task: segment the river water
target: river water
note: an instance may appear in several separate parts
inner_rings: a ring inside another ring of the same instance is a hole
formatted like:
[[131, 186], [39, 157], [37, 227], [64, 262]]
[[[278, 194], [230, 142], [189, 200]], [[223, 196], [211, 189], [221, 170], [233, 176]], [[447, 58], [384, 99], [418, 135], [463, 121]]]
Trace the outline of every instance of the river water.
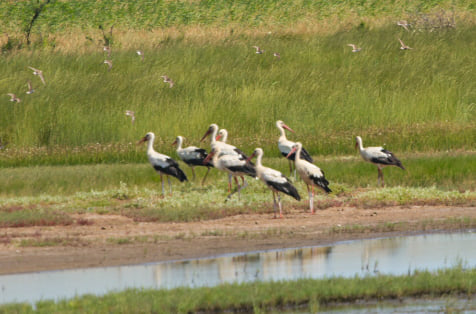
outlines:
[[352, 277], [356, 275], [363, 276], [379, 274], [388, 274], [401, 275], [410, 273], [415, 270], [434, 270], [454, 266], [460, 263], [468, 267], [476, 267], [476, 231], [457, 233], [441, 233], [339, 242], [328, 246], [319, 246], [230, 254], [207, 258], [122, 266], [51, 271], [5, 275], [0, 276], [0, 304], [19, 302], [34, 303], [41, 300], [58, 300], [86, 294], [100, 295], [113, 291], [120, 291], [128, 288], [167, 289], [185, 286], [189, 287], [214, 286], [225, 283], [280, 280], [294, 280], [302, 278], [326, 278], [334, 276]]

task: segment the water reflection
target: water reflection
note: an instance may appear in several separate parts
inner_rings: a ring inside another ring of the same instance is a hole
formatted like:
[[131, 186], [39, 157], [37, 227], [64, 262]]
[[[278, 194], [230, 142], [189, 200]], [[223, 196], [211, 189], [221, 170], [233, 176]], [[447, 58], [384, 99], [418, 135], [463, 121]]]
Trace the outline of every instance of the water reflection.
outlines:
[[468, 232], [453, 234], [437, 234], [352, 241], [337, 243], [331, 246], [310, 247], [239, 254], [231, 254], [213, 258], [157, 263], [141, 265], [54, 271], [0, 276], [0, 303], [18, 302], [22, 301], [33, 303], [40, 300], [68, 298], [88, 293], [99, 295], [112, 291], [119, 291], [128, 288], [139, 288], [168, 289], [185, 286], [192, 287], [213, 286], [225, 283], [279, 280], [293, 280], [303, 278], [319, 278], [337, 276], [371, 275], [375, 273], [396, 274], [405, 274], [415, 269], [435, 270], [439, 268], [454, 266], [458, 260], [466, 261], [469, 267], [476, 267], [476, 251], [474, 247], [476, 233]]

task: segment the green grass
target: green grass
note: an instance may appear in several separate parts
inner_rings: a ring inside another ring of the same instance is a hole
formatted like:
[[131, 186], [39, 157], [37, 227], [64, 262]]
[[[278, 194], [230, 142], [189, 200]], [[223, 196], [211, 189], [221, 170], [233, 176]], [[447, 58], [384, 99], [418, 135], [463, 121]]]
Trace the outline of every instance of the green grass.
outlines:
[[[0, 225], [5, 227], [43, 225], [82, 224], [77, 218], [70, 218], [71, 214], [93, 213], [104, 214], [117, 214], [132, 218], [136, 221], [169, 222], [208, 220], [249, 213], [272, 213], [272, 198], [269, 189], [260, 181], [248, 178], [249, 186], [242, 191], [241, 200], [236, 195], [228, 202], [224, 202], [227, 192], [226, 174], [212, 169], [205, 187], [199, 183], [205, 169], [197, 169], [198, 179], [194, 182], [180, 183], [172, 178], [173, 195], [162, 198], [159, 177], [148, 164], [101, 164], [96, 165], [22, 167], [1, 169], [0, 184]], [[325, 171], [333, 193], [326, 195], [317, 191], [315, 206], [321, 209], [344, 206], [363, 208], [403, 205], [425, 205], [476, 206], [475, 181], [475, 154], [446, 154], [416, 155], [403, 160], [406, 171], [393, 167], [384, 169], [387, 186], [383, 188], [376, 188], [376, 170], [374, 166], [361, 160], [360, 156], [345, 158], [316, 157], [316, 163]], [[300, 180], [294, 183], [303, 199], [300, 203], [283, 196], [284, 209], [307, 210], [307, 192], [304, 183]], [[264, 164], [288, 173], [288, 164], [284, 158], [264, 158]]]
[[[112, 56], [114, 67], [109, 73], [102, 62], [105, 58], [100, 48], [90, 53], [64, 53], [44, 50], [24, 51], [8, 54], [0, 60], [0, 69], [4, 77], [0, 81], [0, 94], [18, 93], [23, 99], [20, 104], [10, 103], [6, 94], [0, 109], [0, 137], [10, 150], [1, 150], [0, 167], [42, 164], [66, 164], [136, 162], [142, 159], [143, 150], [138, 150], [133, 144], [150, 130], [157, 134], [156, 150], [169, 154], [173, 153], [172, 141], [180, 134], [188, 138], [186, 145], [196, 145], [211, 122], [229, 130], [231, 142], [248, 152], [258, 145], [275, 156], [278, 131], [273, 123], [280, 118], [297, 131], [288, 138], [301, 141], [313, 155], [343, 155], [353, 153], [353, 137], [361, 135], [366, 146], [386, 144], [390, 150], [400, 153], [475, 149], [476, 94], [475, 71], [470, 59], [476, 52], [476, 26], [463, 24], [452, 30], [408, 33], [390, 25], [374, 29], [356, 28], [326, 36], [272, 34], [261, 38], [234, 34], [227, 40], [208, 45], [172, 40], [146, 52], [146, 60], [142, 63], [133, 49], [117, 49]], [[48, 84], [43, 87], [27, 68], [30, 64], [43, 70]], [[24, 94], [27, 79], [32, 80], [38, 90], [32, 95]], [[166, 73], [177, 83], [170, 89], [158, 77]], [[124, 114], [125, 109], [136, 111], [137, 120], [133, 126]], [[397, 37], [402, 37], [414, 50], [400, 51]], [[347, 46], [351, 41], [365, 48], [359, 53], [351, 53]], [[267, 53], [257, 56], [251, 46], [257, 44], [267, 49]], [[278, 61], [271, 56], [272, 51], [281, 51], [282, 58]]]
[[[314, 311], [331, 303], [382, 300], [392, 300], [407, 297], [429, 297], [433, 298], [451, 296], [457, 296], [467, 298], [472, 298], [476, 292], [476, 269], [472, 268], [466, 269], [460, 265], [453, 268], [434, 272], [422, 271], [415, 271], [411, 274], [404, 276], [390, 276], [382, 275], [374, 277], [337, 278], [321, 279], [303, 279], [299, 281], [234, 284], [227, 284], [209, 288], [182, 288], [170, 290], [143, 290], [133, 289], [122, 292], [112, 293], [100, 297], [89, 295], [74, 298], [57, 302], [47, 300], [36, 303], [36, 313], [64, 312], [69, 313], [77, 313], [85, 311], [99, 313], [125, 313], [136, 312], [139, 307], [141, 312], [179, 313], [200, 312], [211, 313], [228, 311], [265, 312], [272, 310], [279, 310], [287, 307], [308, 306], [310, 311]], [[22, 313], [29, 313], [34, 312], [31, 306], [26, 304], [0, 306], [0, 311]]]
[[[85, 192], [109, 190], [116, 190], [116, 199], [126, 199], [134, 197], [133, 188], [153, 190], [160, 193], [160, 181], [159, 177], [146, 160], [145, 152], [141, 152], [142, 164], [103, 164], [68, 166], [44, 166], [5, 168], [0, 169], [0, 197], [15, 197], [49, 195], [55, 196], [68, 195], [79, 192]], [[454, 154], [443, 153], [422, 156], [418, 155], [399, 156], [407, 170], [404, 171], [395, 167], [390, 167], [383, 170], [388, 187], [426, 188], [431, 187], [444, 191], [474, 191], [476, 187], [476, 155], [472, 153], [464, 153]], [[355, 150], [354, 156], [346, 158], [325, 158], [321, 156], [315, 156], [315, 162], [325, 173], [326, 177], [330, 182], [330, 187], [336, 194], [358, 188], [377, 187], [377, 170], [375, 166], [362, 160]], [[225, 181], [226, 175], [220, 171], [212, 170], [205, 186], [201, 187], [199, 182], [205, 173], [206, 169], [196, 168], [197, 178], [195, 182], [181, 183], [171, 178], [173, 190], [192, 195], [199, 195], [205, 193], [224, 193], [227, 185]], [[265, 157], [263, 161], [264, 165], [277, 169], [289, 176], [288, 162], [282, 157]], [[267, 189], [259, 182], [249, 179], [253, 183], [252, 187], [244, 191], [245, 195], [259, 186], [260, 193], [267, 193]], [[180, 162], [181, 167], [192, 180], [192, 176], [189, 167]], [[305, 188], [300, 180], [297, 185], [305, 196]], [[126, 192], [121, 192], [121, 182], [130, 189]], [[271, 155], [279, 153], [275, 147]], [[175, 152], [172, 156], [176, 159]]]
[[[388, 17], [406, 15], [416, 15], [421, 12], [443, 9], [456, 12], [475, 11], [474, 3], [466, 0], [452, 1], [445, 0], [431, 1], [411, 1], [407, 0], [391, 1], [381, 1], [378, 5], [371, 1], [282, 1], [258, 0], [231, 2], [225, 0], [213, 1], [139, 1], [125, 3], [117, 0], [98, 1], [93, 0], [83, 1], [53, 1], [45, 7], [36, 21], [33, 30], [37, 34], [63, 32], [73, 29], [97, 29], [99, 25], [103, 25], [108, 30], [107, 26], [112, 25], [117, 29], [128, 29], [151, 30], [158, 28], [192, 26], [196, 25], [207, 26], [244, 26], [248, 27], [269, 26], [281, 27], [303, 22], [312, 23], [332, 18], [366, 20], [375, 16]], [[26, 0], [22, 0], [13, 5], [11, 1], [5, 1], [0, 4], [0, 25], [8, 31], [23, 31], [41, 2]]]

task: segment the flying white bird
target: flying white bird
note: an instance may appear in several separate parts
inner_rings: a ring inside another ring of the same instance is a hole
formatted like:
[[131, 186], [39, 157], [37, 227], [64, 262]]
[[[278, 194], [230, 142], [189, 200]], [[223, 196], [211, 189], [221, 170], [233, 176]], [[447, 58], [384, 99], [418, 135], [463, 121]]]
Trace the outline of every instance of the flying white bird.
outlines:
[[16, 96], [16, 95], [12, 93], [10, 93], [6, 94], [10, 96], [10, 101], [13, 102], [17, 102], [17, 103], [21, 102], [21, 99]]
[[164, 75], [160, 77], [163, 78], [163, 82], [167, 83], [169, 84], [169, 88], [172, 88], [174, 86], [174, 82], [166, 75]]
[[45, 86], [46, 84], [45, 79], [43, 73], [44, 72], [40, 70], [32, 67], [30, 65], [29, 67], [32, 71], [33, 69], [33, 74], [36, 75], [38, 75], [41, 80], [42, 81]]
[[126, 110], [125, 113], [126, 116], [130, 116], [131, 118], [131, 123], [134, 123], [136, 118], [135, 117], [135, 113], [134, 111]]
[[403, 50], [405, 50], [414, 49], [410, 47], [406, 45], [405, 45], [401, 39], [399, 39], [399, 41], [401, 45], [400, 49]]
[[358, 47], [354, 44], [348, 44], [346, 45], [352, 47], [352, 52], [357, 52], [361, 51], [361, 48]]

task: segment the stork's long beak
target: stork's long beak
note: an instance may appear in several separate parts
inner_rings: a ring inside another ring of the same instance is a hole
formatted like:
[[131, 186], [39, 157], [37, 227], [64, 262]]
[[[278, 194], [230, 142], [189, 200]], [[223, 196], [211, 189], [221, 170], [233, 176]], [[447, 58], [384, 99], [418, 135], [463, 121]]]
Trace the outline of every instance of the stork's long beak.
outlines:
[[291, 157], [289, 156], [292, 155], [295, 151], [296, 153], [297, 148], [295, 147], [293, 147], [291, 151], [290, 151], [286, 157], [287, 158]]
[[250, 162], [252, 158], [253, 158], [257, 155], [256, 154], [254, 151], [253, 154], [246, 159], [246, 163]]
[[215, 139], [216, 139], [217, 142], [221, 137], [221, 134], [218, 134]]
[[355, 145], [355, 149], [358, 149], [358, 144], [356, 140]]
[[201, 142], [213, 131], [209, 128], [200, 141]]
[[170, 145], [172, 146], [177, 144], [177, 140], [176, 140]]
[[146, 136], [144, 137], [139, 141], [138, 140], [137, 145], [139, 145], [147, 141], [147, 137]]
[[283, 125], [283, 129], [284, 128], [294, 133], [294, 129], [293, 131], [290, 127], [283, 123], [282, 127]]

